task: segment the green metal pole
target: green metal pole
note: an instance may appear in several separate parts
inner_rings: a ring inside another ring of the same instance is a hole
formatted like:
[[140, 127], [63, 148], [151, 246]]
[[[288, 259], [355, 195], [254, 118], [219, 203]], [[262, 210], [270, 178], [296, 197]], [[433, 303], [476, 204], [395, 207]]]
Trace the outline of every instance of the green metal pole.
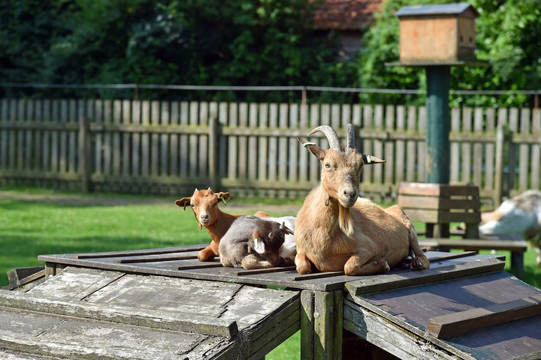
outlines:
[[426, 66], [427, 88], [426, 106], [427, 116], [427, 125], [426, 134], [427, 156], [426, 163], [427, 183], [448, 184], [450, 179], [450, 142], [449, 138], [450, 124], [449, 98], [450, 78], [450, 66]]

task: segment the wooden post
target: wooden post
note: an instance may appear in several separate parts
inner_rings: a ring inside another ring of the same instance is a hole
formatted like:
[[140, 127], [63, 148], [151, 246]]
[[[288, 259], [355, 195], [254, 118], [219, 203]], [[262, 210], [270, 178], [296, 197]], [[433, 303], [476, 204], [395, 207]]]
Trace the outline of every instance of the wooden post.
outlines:
[[450, 177], [450, 143], [449, 136], [450, 126], [449, 103], [450, 73], [450, 66], [426, 66], [427, 86], [427, 95], [426, 99], [427, 119], [426, 139], [427, 153], [426, 165], [427, 167], [427, 182], [430, 183], [448, 184]]
[[504, 166], [504, 159], [505, 137], [505, 130], [504, 125], [500, 125], [497, 129], [496, 140], [496, 155], [495, 164], [496, 168], [495, 175], [494, 203], [495, 208], [501, 204], [503, 195], [503, 188]]
[[79, 171], [80, 175], [81, 187], [82, 192], [90, 192], [90, 137], [88, 121], [85, 115], [81, 115], [79, 119]]
[[343, 296], [341, 289], [333, 292], [328, 292], [314, 291], [316, 292], [304, 291], [301, 294], [301, 359], [331, 359], [340, 360], [342, 356]]

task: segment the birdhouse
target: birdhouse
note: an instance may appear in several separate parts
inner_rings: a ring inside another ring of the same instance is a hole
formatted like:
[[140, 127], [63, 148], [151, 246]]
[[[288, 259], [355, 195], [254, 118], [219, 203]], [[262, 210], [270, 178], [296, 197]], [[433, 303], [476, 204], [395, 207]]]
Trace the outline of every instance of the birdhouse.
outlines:
[[419, 65], [457, 64], [471, 61], [475, 61], [475, 19], [479, 14], [472, 5], [465, 3], [450, 3], [452, 4], [408, 6], [404, 7], [394, 14], [399, 17], [400, 29], [400, 63], [406, 65], [420, 64]]

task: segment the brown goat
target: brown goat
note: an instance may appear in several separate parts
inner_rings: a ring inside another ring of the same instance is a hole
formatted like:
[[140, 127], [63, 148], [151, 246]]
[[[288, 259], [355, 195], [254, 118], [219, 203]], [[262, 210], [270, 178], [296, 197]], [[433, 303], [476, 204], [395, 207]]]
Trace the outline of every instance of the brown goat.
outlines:
[[[186, 210], [186, 206], [190, 205], [199, 224], [199, 231], [204, 226], [212, 239], [211, 244], [197, 254], [200, 261], [208, 261], [213, 260], [215, 256], [219, 256], [219, 246], [220, 240], [225, 234], [231, 225], [240, 215], [229, 214], [221, 211], [217, 205], [221, 202], [225, 203], [229, 200], [231, 196], [229, 192], [221, 192], [215, 193], [209, 188], [206, 190], [200, 190], [196, 189], [191, 197], [185, 197], [175, 202], [177, 206], [182, 207]], [[268, 217], [267, 213], [260, 211], [255, 214], [260, 217]]]
[[296, 267], [300, 274], [311, 273], [313, 264], [319, 271], [344, 271], [346, 275], [365, 275], [388, 272], [390, 268], [403, 263], [413, 250], [414, 257], [408, 265], [414, 270], [429, 268], [429, 262], [419, 246], [413, 225], [401, 208], [395, 205], [384, 210], [367, 199], [359, 198], [359, 181], [363, 166], [386, 162], [368, 155], [362, 155], [357, 152], [354, 144], [355, 140], [353, 126], [349, 123], [346, 148], [340, 145], [335, 131], [330, 126], [319, 126], [308, 134], [309, 136], [317, 132], [323, 132], [329, 141], [330, 150], [322, 149], [315, 144], [298, 139], [322, 163], [321, 182], [306, 198], [295, 223], [295, 239], [297, 244]]

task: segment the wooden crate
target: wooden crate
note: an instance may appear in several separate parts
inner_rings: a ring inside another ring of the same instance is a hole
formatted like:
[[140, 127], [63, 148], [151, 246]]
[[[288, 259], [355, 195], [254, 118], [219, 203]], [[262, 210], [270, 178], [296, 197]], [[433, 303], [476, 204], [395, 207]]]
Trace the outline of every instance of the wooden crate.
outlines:
[[481, 220], [479, 187], [471, 185], [428, 184], [422, 183], [404, 182], [400, 184], [398, 194], [398, 205], [402, 207], [408, 216], [413, 221], [417, 221], [427, 223], [427, 229], [426, 233], [427, 237], [450, 237], [449, 224], [452, 222], [462, 222], [466, 224], [465, 238], [479, 238], [478, 226]]

